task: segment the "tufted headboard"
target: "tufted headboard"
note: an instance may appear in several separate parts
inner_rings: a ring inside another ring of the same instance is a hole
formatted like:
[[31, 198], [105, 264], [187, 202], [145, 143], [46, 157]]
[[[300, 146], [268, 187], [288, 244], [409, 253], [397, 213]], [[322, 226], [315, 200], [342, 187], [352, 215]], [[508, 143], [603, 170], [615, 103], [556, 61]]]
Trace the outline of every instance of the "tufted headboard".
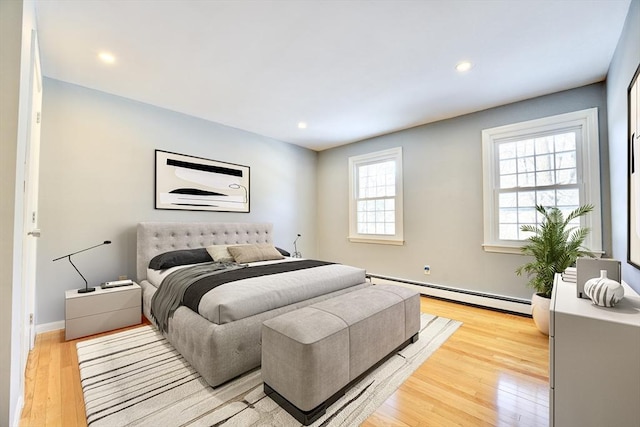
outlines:
[[186, 223], [182, 222], [142, 222], [137, 225], [137, 277], [139, 281], [145, 280], [147, 270], [150, 260], [158, 254], [174, 250], [199, 248], [217, 244], [273, 243], [272, 236], [272, 223], [223, 223], [201, 222]]

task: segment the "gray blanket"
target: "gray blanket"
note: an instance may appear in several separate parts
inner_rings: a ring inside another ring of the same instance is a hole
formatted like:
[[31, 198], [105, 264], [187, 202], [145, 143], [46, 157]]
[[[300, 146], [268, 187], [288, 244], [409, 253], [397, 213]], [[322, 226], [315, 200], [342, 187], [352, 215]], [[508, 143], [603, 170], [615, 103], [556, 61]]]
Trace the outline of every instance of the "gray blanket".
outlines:
[[153, 296], [151, 303], [151, 315], [158, 327], [162, 332], [166, 332], [169, 319], [180, 305], [186, 290], [190, 285], [203, 278], [223, 272], [234, 270], [247, 267], [246, 266], [233, 263], [210, 262], [193, 266], [178, 270], [168, 275], [162, 282], [160, 286]]

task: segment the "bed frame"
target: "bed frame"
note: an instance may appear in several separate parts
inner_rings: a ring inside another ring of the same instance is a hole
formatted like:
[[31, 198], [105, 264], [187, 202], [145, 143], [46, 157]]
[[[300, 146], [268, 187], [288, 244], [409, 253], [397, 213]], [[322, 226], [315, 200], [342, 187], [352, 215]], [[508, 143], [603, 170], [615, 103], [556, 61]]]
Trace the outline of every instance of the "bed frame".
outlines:
[[[184, 305], [178, 308], [168, 323], [167, 339], [200, 374], [209, 385], [217, 386], [260, 365], [261, 361], [261, 330], [262, 322], [281, 314], [348, 292], [370, 285], [364, 283], [353, 287], [269, 311], [240, 320], [219, 325], [210, 322]], [[147, 268], [150, 260], [158, 254], [173, 250], [198, 248], [218, 244], [272, 243], [272, 225], [268, 223], [216, 223], [144, 222], [137, 225], [137, 277], [143, 293], [143, 314], [153, 323], [150, 313], [151, 298], [157, 289], [146, 280]]]

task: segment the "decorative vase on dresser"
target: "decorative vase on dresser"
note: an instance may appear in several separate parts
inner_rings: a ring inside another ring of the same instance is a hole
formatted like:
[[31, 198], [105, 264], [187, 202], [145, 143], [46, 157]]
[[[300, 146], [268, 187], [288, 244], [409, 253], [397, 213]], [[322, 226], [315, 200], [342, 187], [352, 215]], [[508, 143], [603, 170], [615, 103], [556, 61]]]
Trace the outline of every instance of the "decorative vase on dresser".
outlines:
[[607, 270], [600, 270], [600, 278], [593, 278], [587, 281], [584, 286], [584, 292], [592, 301], [595, 305], [606, 307], [613, 307], [624, 298], [624, 288], [620, 283], [607, 277]]

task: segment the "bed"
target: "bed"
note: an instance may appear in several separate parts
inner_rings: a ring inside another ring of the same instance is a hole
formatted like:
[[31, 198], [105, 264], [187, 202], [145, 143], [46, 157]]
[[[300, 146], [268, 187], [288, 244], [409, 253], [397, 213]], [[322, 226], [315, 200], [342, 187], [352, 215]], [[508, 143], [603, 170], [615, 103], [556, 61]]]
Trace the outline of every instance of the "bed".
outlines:
[[[335, 264], [271, 275], [268, 279], [253, 278], [222, 285], [210, 291], [202, 297], [203, 301], [212, 301], [227, 298], [226, 302], [222, 303], [202, 316], [196, 307], [179, 306], [168, 320], [164, 334], [177, 351], [196, 369], [208, 384], [215, 387], [260, 365], [261, 357], [261, 326], [263, 321], [284, 313], [339, 295], [369, 286], [365, 279], [364, 270], [353, 267]], [[144, 222], [137, 225], [137, 275], [143, 296], [143, 312], [146, 318], [158, 326], [151, 314], [151, 302], [163, 277], [156, 277], [157, 272], [149, 267], [150, 261], [162, 254], [173, 253], [178, 250], [205, 248], [214, 245], [273, 245], [273, 229], [270, 223], [220, 223]], [[282, 261], [292, 264], [300, 260], [285, 259]], [[234, 295], [235, 301], [229, 301], [230, 295]], [[237, 300], [236, 295], [241, 295], [244, 300]], [[255, 267], [250, 263], [248, 269]]]

